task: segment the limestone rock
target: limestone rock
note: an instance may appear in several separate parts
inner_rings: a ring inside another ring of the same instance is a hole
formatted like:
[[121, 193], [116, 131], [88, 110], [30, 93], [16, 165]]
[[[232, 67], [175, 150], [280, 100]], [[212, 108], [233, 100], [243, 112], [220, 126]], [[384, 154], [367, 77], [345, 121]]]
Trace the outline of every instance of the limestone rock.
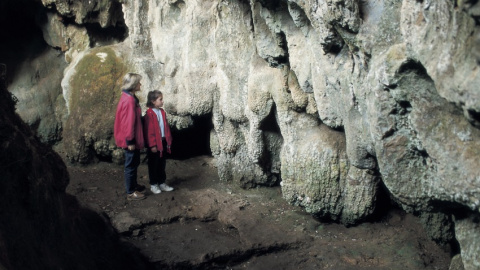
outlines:
[[25, 61], [21, 66], [19, 71], [9, 86], [10, 90], [18, 100], [17, 107], [19, 114], [22, 118], [36, 133], [39, 138], [44, 142], [50, 144], [54, 144], [62, 139], [63, 122], [66, 116], [65, 102], [62, 95], [62, 90], [60, 83], [63, 77], [63, 71], [66, 67], [63, 57], [51, 48], [47, 48], [36, 58], [30, 61]]
[[479, 252], [480, 254], [480, 234], [479, 215], [473, 215], [463, 219], [455, 220], [455, 233], [461, 249], [461, 258], [463, 262], [464, 269], [467, 270], [480, 269], [480, 263], [478, 257]]
[[[69, 112], [64, 131], [64, 148], [69, 159], [73, 162], [88, 163], [100, 158], [107, 158], [112, 156], [112, 151], [116, 148], [113, 136], [113, 126], [116, 108], [121, 92], [121, 80], [127, 71], [127, 65], [120, 55], [120, 50], [108, 47], [89, 50], [85, 54], [72, 69], [71, 75], [64, 78], [63, 84], [69, 84], [68, 91], [65, 95]], [[139, 100], [145, 100], [141, 96]]]
[[91, 41], [86, 29], [77, 25], [71, 24], [66, 25], [63, 21], [63, 18], [57, 14], [48, 12], [47, 17], [48, 23], [44, 24], [42, 30], [45, 42], [54, 48], [59, 48], [63, 52], [65, 52], [65, 59], [68, 64], [81, 52], [89, 48]]
[[446, 245], [450, 243], [454, 238], [454, 225], [451, 216], [440, 213], [427, 213], [425, 212], [420, 215], [422, 223], [424, 226], [429, 237], [438, 243], [442, 245]]
[[114, 25], [119, 21], [121, 21], [121, 15], [119, 1], [103, 0], [77, 1], [61, 0], [42, 0], [42, 4], [47, 7], [55, 7], [56, 11], [60, 13], [62, 16], [69, 17], [73, 17], [73, 18], [77, 24], [92, 23], [99, 23], [103, 27]]
[[449, 270], [463, 270], [465, 269], [463, 264], [462, 259], [460, 254], [457, 254], [452, 258], [451, 263], [449, 267]]

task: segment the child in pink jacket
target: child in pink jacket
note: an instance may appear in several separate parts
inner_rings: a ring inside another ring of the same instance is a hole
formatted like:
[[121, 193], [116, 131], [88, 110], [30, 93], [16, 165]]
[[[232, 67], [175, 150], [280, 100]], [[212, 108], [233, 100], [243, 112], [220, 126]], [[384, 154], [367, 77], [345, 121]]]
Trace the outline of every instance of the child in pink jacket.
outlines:
[[153, 90], [148, 93], [147, 100], [147, 110], [144, 119], [144, 135], [147, 148], [148, 166], [149, 180], [152, 193], [157, 194], [161, 193], [161, 191], [171, 191], [174, 189], [165, 183], [166, 177], [165, 167], [166, 167], [166, 152], [170, 154], [171, 150], [172, 138], [170, 128], [168, 124], [165, 111], [162, 109], [163, 105], [163, 94], [158, 90]]
[[140, 81], [143, 76], [133, 73], [127, 73], [123, 79], [122, 94], [117, 107], [114, 125], [114, 134], [116, 145], [124, 149], [125, 157], [125, 168], [124, 172], [126, 192], [128, 200], [140, 200], [145, 199], [145, 187], [137, 183], [137, 170], [140, 163], [140, 150], [144, 148], [144, 140], [141, 116], [141, 109], [138, 98], [134, 94], [140, 90], [141, 85]]

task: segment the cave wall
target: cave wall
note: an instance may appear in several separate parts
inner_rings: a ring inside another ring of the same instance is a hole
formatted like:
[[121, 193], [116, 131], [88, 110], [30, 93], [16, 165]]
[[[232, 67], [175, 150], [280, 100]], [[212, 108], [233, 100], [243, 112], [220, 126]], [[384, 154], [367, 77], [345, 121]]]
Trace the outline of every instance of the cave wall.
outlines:
[[[121, 72], [112, 72], [112, 67], [102, 62], [110, 57], [120, 59], [114, 66], [116, 71], [123, 69], [143, 74], [143, 90], [139, 95], [142, 101], [150, 89], [163, 90], [171, 125], [179, 131], [195, 125], [194, 117], [211, 115], [213, 126], [210, 138], [211, 150], [217, 161], [218, 172], [222, 180], [235, 182], [244, 187], [281, 184], [284, 198], [291, 203], [300, 205], [315, 216], [353, 225], [374, 213], [380, 185], [386, 187], [393, 201], [409, 212], [443, 216], [454, 221], [457, 235], [472, 235], [472, 239], [459, 238], [464, 264], [467, 269], [480, 268], [480, 261], [473, 255], [480, 252], [478, 222], [480, 206], [480, 171], [477, 165], [480, 154], [480, 98], [478, 69], [480, 57], [479, 6], [476, 1], [354, 0], [303, 1], [225, 0], [205, 1], [175, 0], [80, 1], [72, 4], [68, 1], [43, 0], [49, 19], [41, 26], [49, 46], [62, 51], [68, 66], [57, 70], [61, 77], [63, 102], [56, 103], [54, 111], [63, 112], [62, 123], [66, 127], [63, 131], [65, 150], [71, 161], [87, 163], [99, 156], [118, 158], [118, 151], [113, 144], [111, 130], [107, 130], [111, 115], [101, 113], [97, 104], [87, 101], [96, 96], [115, 97]], [[80, 79], [86, 85], [95, 85], [99, 77], [85, 76], [94, 65], [98, 74], [111, 74], [108, 86], [100, 89], [74, 84]], [[103, 99], [102, 112], [111, 112], [117, 104]], [[80, 103], [84, 117], [70, 116]], [[101, 38], [110, 26], [115, 36]], [[24, 81], [19, 72], [12, 85]], [[101, 119], [103, 124], [94, 126], [92, 119]], [[12, 87], [13, 94], [20, 93], [20, 87]], [[19, 108], [28, 102], [20, 99]]]

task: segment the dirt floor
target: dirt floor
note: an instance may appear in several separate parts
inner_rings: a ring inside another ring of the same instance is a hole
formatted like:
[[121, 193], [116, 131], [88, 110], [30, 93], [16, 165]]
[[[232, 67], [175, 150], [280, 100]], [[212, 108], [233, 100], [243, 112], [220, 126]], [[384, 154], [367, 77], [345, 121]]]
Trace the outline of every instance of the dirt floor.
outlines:
[[[109, 217], [112, 224], [125, 240], [136, 246], [159, 269], [350, 269], [449, 269], [450, 253], [429, 240], [418, 219], [399, 210], [392, 210], [381, 221], [348, 228], [340, 224], [319, 222], [298, 207], [289, 205], [282, 199], [280, 188], [257, 188], [249, 190], [240, 189], [232, 184], [219, 181], [214, 159], [207, 155], [184, 160], [167, 160], [167, 183], [174, 187], [174, 191], [154, 195], [148, 190], [146, 199], [142, 201], [127, 201], [124, 189], [123, 166], [103, 162], [85, 167], [68, 165], [71, 181], [66, 191], [74, 195], [85, 205]], [[139, 183], [149, 187], [146, 163], [139, 167]]]

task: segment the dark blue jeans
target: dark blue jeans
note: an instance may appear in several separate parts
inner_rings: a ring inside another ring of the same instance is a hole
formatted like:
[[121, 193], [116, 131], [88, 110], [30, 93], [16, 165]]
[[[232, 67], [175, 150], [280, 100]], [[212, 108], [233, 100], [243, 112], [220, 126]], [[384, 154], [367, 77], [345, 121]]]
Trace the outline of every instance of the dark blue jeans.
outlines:
[[125, 166], [124, 170], [125, 184], [127, 194], [130, 194], [134, 192], [137, 186], [137, 170], [140, 163], [140, 151], [138, 150], [130, 151], [126, 149], [124, 150], [125, 156]]

